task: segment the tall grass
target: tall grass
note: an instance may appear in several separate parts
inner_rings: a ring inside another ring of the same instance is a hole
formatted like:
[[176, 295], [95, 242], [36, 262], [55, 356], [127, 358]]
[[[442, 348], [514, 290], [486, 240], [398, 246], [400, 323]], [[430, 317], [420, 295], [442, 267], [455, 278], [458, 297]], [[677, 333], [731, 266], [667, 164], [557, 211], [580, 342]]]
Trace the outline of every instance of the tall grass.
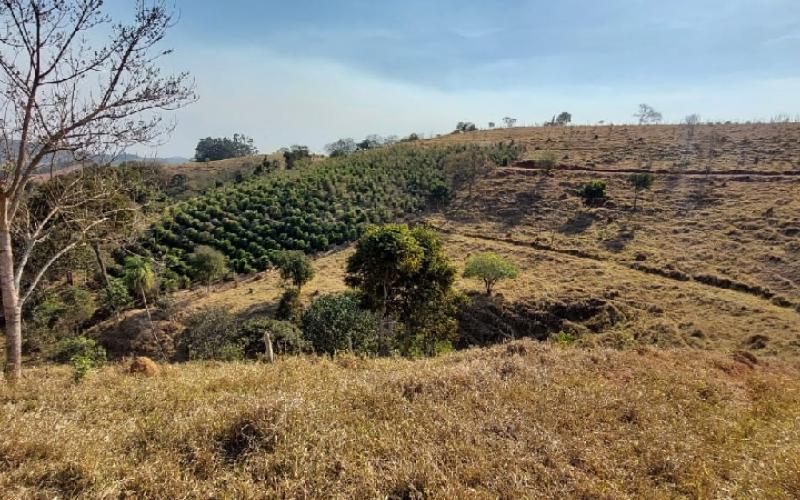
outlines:
[[73, 496], [174, 498], [223, 497], [458, 498], [583, 497], [600, 498], [733, 497], [788, 498], [800, 495], [800, 378], [797, 366], [771, 359], [769, 366], [698, 351], [588, 351], [524, 341], [484, 350], [472, 350], [426, 360], [291, 357], [272, 364], [206, 363], [165, 366], [157, 378], [127, 376], [122, 365], [107, 367], [75, 385], [67, 368], [43, 367], [29, 370], [17, 388], [0, 387], [0, 490], [6, 498]]

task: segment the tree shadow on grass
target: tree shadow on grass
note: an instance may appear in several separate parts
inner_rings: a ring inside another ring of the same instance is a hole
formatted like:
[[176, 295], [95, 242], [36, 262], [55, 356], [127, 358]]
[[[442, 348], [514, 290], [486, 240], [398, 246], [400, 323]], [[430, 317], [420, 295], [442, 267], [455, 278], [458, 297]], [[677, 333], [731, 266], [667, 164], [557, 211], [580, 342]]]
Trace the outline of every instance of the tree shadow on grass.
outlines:
[[567, 235], [574, 235], [583, 233], [590, 228], [597, 219], [595, 215], [589, 212], [580, 212], [562, 224], [557, 230], [559, 233]]

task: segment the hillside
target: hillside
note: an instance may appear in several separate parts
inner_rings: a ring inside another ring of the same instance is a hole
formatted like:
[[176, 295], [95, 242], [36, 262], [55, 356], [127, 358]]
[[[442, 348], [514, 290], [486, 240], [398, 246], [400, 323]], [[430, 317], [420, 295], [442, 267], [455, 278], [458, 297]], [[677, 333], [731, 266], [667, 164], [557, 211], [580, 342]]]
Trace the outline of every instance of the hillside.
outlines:
[[[713, 126], [728, 148], [711, 170], [701, 142], [676, 165], [672, 157], [637, 163], [642, 150], [669, 152], [685, 131], [682, 127], [549, 128], [502, 130], [453, 135], [409, 146], [398, 158], [425, 158], [425, 169], [382, 153], [321, 163], [312, 169], [255, 179], [182, 203], [157, 226], [185, 240], [184, 252], [202, 241], [200, 229], [246, 248], [260, 237], [283, 241], [262, 228], [290, 228], [282, 222], [297, 221], [285, 247], [314, 251], [315, 278], [304, 286], [301, 301], [307, 305], [321, 294], [343, 291], [346, 260], [354, 252], [350, 241], [367, 223], [399, 219], [431, 225], [442, 236], [445, 253], [461, 272], [470, 255], [491, 250], [519, 266], [519, 277], [498, 284], [494, 298], [483, 298], [481, 283], [459, 277], [455, 287], [472, 299], [460, 312], [456, 352], [425, 359], [282, 356], [273, 365], [255, 362], [161, 363], [158, 377], [128, 376], [126, 355], [142, 353], [161, 360], [145, 311], [131, 310], [90, 330], [119, 362], [96, 371], [76, 385], [68, 368], [45, 366], [28, 369], [19, 387], [0, 387], [0, 424], [11, 430], [0, 439], [0, 487], [17, 497], [66, 496], [200, 497], [209, 491], [232, 497], [482, 498], [555, 497], [626, 498], [794, 498], [800, 494], [800, 356], [800, 217], [800, 150], [780, 146], [800, 133], [796, 126]], [[212, 306], [245, 318], [272, 316], [286, 284], [273, 269], [240, 274], [226, 282], [177, 292], [168, 310], [152, 310], [162, 344], [180, 338], [190, 315]], [[430, 203], [429, 194], [444, 174], [442, 152], [477, 151], [511, 139], [524, 149], [518, 162], [502, 161], [453, 192], [448, 204]], [[575, 193], [579, 185], [599, 178], [608, 182], [606, 203], [586, 207]], [[653, 188], [641, 194], [635, 212], [628, 174], [644, 170], [655, 173]], [[315, 227], [342, 232], [342, 238], [306, 248]], [[576, 148], [548, 169], [540, 160], [566, 144]], [[762, 153], [757, 165], [731, 166], [731, 158]], [[410, 179], [422, 180], [420, 192], [404, 192]], [[599, 164], [613, 150], [619, 161]], [[713, 129], [706, 125], [695, 132], [699, 139]], [[350, 221], [347, 235], [335, 224]]]
[[[566, 329], [587, 345], [627, 346], [643, 342], [668, 347], [734, 350], [745, 349], [761, 354], [794, 356], [800, 352], [800, 240], [800, 177], [784, 173], [800, 163], [800, 150], [779, 153], [788, 160], [760, 160], [760, 175], [735, 173], [723, 165], [709, 174], [657, 173], [652, 191], [642, 193], [638, 210], [631, 210], [633, 194], [624, 171], [635, 167], [608, 163], [608, 172], [598, 172], [590, 164], [610, 148], [605, 141], [592, 139], [598, 131], [614, 145], [634, 134], [658, 150], [668, 150], [675, 136], [686, 132], [678, 126], [651, 127], [547, 128], [503, 130], [454, 135], [421, 144], [462, 141], [490, 144], [506, 138], [526, 145], [525, 159], [537, 158], [548, 144], [585, 137], [597, 147], [581, 149], [584, 160], [566, 160], [548, 173], [523, 160], [514, 166], [501, 167], [478, 179], [471, 189], [462, 189], [446, 209], [417, 217], [438, 229], [445, 238], [447, 253], [460, 268], [470, 254], [492, 250], [516, 262], [523, 272], [518, 279], [502, 284], [497, 291], [506, 299], [497, 321], [513, 321], [513, 308], [530, 309], [528, 321], [574, 309], [575, 321], [551, 321], [534, 332], [517, 330], [517, 335], [549, 336]], [[274, 309], [284, 284], [273, 271], [226, 283], [210, 293], [203, 288], [177, 295], [179, 316], [203, 307], [218, 305], [247, 314]], [[711, 130], [724, 136], [726, 145], [749, 136], [762, 149], [800, 132], [795, 125], [700, 126], [695, 136], [701, 138]], [[344, 268], [349, 249], [322, 255], [316, 262], [316, 278], [304, 289], [306, 302], [319, 293], [344, 290]], [[609, 200], [603, 207], [585, 207], [573, 192], [580, 184], [599, 177], [607, 181]], [[460, 279], [456, 287], [467, 292], [478, 293], [479, 283]], [[706, 161], [701, 153], [689, 158], [690, 166]], [[652, 171], [676, 170], [666, 164], [655, 164]]]

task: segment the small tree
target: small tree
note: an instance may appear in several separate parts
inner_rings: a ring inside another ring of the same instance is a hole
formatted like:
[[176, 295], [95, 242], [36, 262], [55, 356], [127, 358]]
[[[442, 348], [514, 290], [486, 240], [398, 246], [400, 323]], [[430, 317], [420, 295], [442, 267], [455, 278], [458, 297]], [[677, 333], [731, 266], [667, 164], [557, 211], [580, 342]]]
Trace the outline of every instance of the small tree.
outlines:
[[654, 179], [653, 174], [647, 172], [643, 173], [634, 173], [628, 177], [628, 182], [634, 190], [634, 201], [633, 210], [636, 211], [639, 192], [643, 190], [648, 190], [652, 187]]
[[[410, 229], [404, 225], [389, 225], [381, 227], [372, 228], [358, 241], [355, 254], [348, 260], [346, 283], [360, 291], [366, 307], [376, 312], [381, 323], [381, 351], [386, 352], [393, 344], [405, 352], [418, 351], [433, 352], [432, 344], [440, 340], [447, 341], [453, 332], [448, 328], [440, 328], [450, 324], [447, 320], [453, 299], [452, 286], [455, 279], [455, 270], [444, 253], [442, 244], [435, 232], [424, 227]], [[398, 319], [403, 328], [394, 329], [394, 323]], [[389, 339], [390, 334], [400, 334]]]
[[695, 134], [696, 128], [700, 123], [701, 119], [700, 115], [696, 114], [691, 114], [685, 117], [684, 122], [687, 128], [687, 139], [692, 140]]
[[517, 118], [508, 117], [504, 117], [502, 120], [506, 128], [510, 128], [514, 127], [517, 122]]
[[421, 268], [424, 250], [406, 225], [387, 225], [382, 227], [373, 227], [367, 230], [356, 244], [356, 252], [348, 259], [346, 281], [347, 285], [360, 289], [368, 306], [377, 311], [381, 320], [386, 321], [388, 315], [396, 311], [404, 278]]
[[282, 279], [291, 282], [293, 286], [299, 290], [314, 277], [314, 269], [310, 259], [301, 251], [285, 251], [280, 254], [277, 260], [277, 265]]
[[300, 162], [309, 158], [310, 158], [310, 152], [308, 146], [298, 145], [292, 145], [291, 147], [283, 150], [283, 153], [286, 169], [292, 169]]
[[458, 122], [455, 129], [456, 132], [460, 132], [462, 133], [469, 132], [477, 130], [477, 128], [475, 124], [471, 122]]
[[123, 279], [131, 294], [139, 297], [146, 310], [148, 308], [147, 297], [155, 288], [156, 280], [156, 276], [150, 261], [142, 257], [136, 256], [127, 257], [124, 264], [124, 275]]
[[506, 279], [512, 279], [516, 278], [518, 274], [518, 267], [495, 253], [482, 253], [471, 257], [467, 261], [463, 275], [466, 278], [481, 279], [484, 283], [487, 296], [490, 296], [495, 285], [500, 281]]
[[593, 206], [599, 203], [606, 198], [606, 189], [607, 185], [605, 181], [595, 180], [582, 185], [577, 191], [577, 195], [583, 199], [584, 203], [588, 206]]
[[489, 157], [483, 152], [476, 148], [471, 148], [464, 151], [449, 155], [445, 158], [443, 167], [445, 178], [449, 185], [452, 191], [457, 191], [467, 186], [471, 193], [475, 182], [480, 176], [489, 173], [495, 166]]
[[638, 112], [634, 114], [634, 117], [638, 119], [638, 123], [641, 125], [648, 124], [656, 124], [662, 122], [662, 114], [647, 104], [640, 104]]
[[572, 122], [572, 115], [566, 111], [561, 113], [555, 118], [555, 124], [560, 126], [564, 126]]
[[325, 149], [328, 153], [330, 157], [335, 157], [346, 156], [354, 152], [358, 149], [355, 141], [351, 138], [346, 138], [344, 139], [340, 139], [332, 143], [326, 145]]
[[223, 277], [228, 271], [225, 256], [219, 251], [213, 248], [206, 246], [198, 246], [190, 257], [191, 272], [194, 279], [210, 287], [213, 282]]

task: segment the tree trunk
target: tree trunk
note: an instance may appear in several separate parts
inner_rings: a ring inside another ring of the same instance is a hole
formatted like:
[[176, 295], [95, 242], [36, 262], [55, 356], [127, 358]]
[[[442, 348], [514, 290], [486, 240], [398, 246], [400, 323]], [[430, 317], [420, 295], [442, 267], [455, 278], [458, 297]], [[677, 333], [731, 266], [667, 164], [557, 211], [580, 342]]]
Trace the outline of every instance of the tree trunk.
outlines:
[[266, 351], [266, 360], [269, 364], [274, 362], [274, 353], [272, 344], [271, 335], [269, 331], [267, 331], [264, 338], [265, 345]]
[[150, 331], [157, 346], [163, 360], [167, 362], [167, 358], [157, 334], [156, 329], [153, 323], [152, 318], [147, 301], [145, 291], [143, 287], [140, 287], [140, 290], [143, 302], [150, 328]]
[[21, 326], [21, 310], [18, 292], [14, 280], [14, 265], [11, 234], [8, 222], [5, 217], [5, 203], [3, 203], [0, 222], [0, 289], [2, 297], [5, 323], [5, 337], [6, 359], [5, 371], [7, 379], [12, 382], [18, 380], [21, 375], [21, 347], [22, 343]]
[[98, 242], [92, 242], [91, 246], [95, 254], [99, 269], [100, 269], [103, 283], [106, 288], [109, 288], [110, 284], [106, 266], [101, 254]]
[[635, 194], [633, 207], [633, 211], [636, 211], [638, 199], [638, 190], [635, 190]]

